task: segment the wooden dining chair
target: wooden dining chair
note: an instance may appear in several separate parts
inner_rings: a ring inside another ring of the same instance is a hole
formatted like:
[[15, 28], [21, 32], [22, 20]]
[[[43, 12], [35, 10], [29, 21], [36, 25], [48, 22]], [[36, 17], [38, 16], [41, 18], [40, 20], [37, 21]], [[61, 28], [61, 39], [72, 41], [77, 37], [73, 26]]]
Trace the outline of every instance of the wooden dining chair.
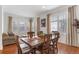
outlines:
[[58, 53], [58, 49], [57, 45], [59, 37], [60, 37], [60, 33], [57, 31], [52, 31], [54, 36], [56, 36], [52, 39], [51, 40], [50, 46], [52, 46], [52, 49], [53, 53]]
[[50, 51], [50, 44], [52, 36], [52, 34], [45, 34], [44, 42], [42, 50], [43, 50], [43, 53], [47, 53], [47, 55]]
[[35, 36], [35, 32], [27, 32], [28, 37], [31, 38], [34, 36]]
[[22, 43], [21, 45], [19, 41], [19, 36], [16, 36], [16, 44], [18, 52], [18, 54], [28, 54], [32, 52], [32, 48], [31, 47], [28, 43], [26, 44]]
[[[43, 46], [43, 43], [42, 43], [37, 47], [35, 49], [35, 54], [43, 54], [43, 48], [42, 50]], [[44, 42], [45, 36], [43, 35], [38, 35], [39, 39], [43, 40]]]

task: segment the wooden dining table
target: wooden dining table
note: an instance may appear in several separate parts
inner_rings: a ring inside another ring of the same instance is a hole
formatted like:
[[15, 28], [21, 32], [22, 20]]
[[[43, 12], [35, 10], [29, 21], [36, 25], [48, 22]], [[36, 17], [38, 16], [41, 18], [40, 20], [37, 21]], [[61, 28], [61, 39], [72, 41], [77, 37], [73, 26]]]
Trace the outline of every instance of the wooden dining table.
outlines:
[[[39, 36], [35, 36], [31, 38], [27, 37], [28, 36], [25, 36], [18, 38], [24, 43], [29, 45], [32, 49], [39, 48], [41, 52], [42, 55], [43, 51], [42, 48], [45, 42], [46, 42], [44, 37], [46, 36], [42, 36], [42, 38]], [[35, 54], [35, 51], [34, 52]]]
[[23, 37], [19, 38], [20, 40], [26, 44], [27, 44], [33, 48], [37, 47], [44, 43], [44, 39], [39, 38], [41, 37], [35, 36], [33, 38]]

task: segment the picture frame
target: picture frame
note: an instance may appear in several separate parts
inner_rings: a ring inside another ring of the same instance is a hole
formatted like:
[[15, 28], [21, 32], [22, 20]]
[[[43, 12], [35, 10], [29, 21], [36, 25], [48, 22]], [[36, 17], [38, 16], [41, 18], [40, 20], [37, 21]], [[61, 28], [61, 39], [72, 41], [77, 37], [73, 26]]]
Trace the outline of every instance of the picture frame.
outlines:
[[44, 18], [42, 19], [41, 20], [41, 27], [46, 27], [46, 19]]

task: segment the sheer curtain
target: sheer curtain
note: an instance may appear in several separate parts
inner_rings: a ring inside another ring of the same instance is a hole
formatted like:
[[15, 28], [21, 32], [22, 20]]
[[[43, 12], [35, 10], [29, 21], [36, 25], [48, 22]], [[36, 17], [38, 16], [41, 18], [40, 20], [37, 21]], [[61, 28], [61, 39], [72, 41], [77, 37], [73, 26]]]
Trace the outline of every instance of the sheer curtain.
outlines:
[[40, 30], [40, 17], [37, 17], [37, 34]]
[[8, 32], [12, 32], [12, 16], [8, 16]]
[[50, 14], [47, 14], [47, 32], [49, 35], [50, 31]]
[[76, 9], [75, 11], [76, 7], [77, 6], [71, 6], [73, 7], [69, 7], [68, 10], [68, 44], [73, 46], [77, 46], [77, 32], [76, 27], [73, 26], [73, 23], [76, 18]]

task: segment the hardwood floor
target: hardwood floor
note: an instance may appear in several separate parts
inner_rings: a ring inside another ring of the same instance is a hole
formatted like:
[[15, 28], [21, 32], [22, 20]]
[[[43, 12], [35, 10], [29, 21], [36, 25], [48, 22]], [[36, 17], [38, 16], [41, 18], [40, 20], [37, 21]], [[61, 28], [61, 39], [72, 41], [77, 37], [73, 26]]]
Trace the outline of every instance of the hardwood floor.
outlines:
[[[64, 44], [58, 43], [58, 54], [79, 54], [79, 48], [78, 47], [74, 47], [70, 46]], [[11, 45], [5, 46], [4, 45], [4, 50], [2, 51], [0, 51], [1, 54], [16, 54], [17, 53], [17, 49], [16, 44]]]
[[60, 43], [58, 45], [58, 50], [59, 52], [57, 53], [62, 54], [79, 54], [79, 47], [75, 47], [67, 45]]

